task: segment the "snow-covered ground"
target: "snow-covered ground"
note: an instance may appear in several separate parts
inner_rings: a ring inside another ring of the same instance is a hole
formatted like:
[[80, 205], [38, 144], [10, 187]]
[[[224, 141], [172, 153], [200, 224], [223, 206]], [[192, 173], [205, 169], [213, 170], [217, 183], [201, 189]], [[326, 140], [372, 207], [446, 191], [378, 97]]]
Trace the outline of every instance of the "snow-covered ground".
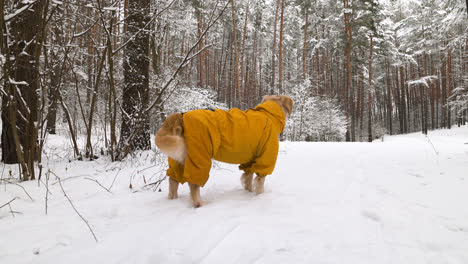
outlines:
[[[468, 264], [468, 127], [431, 132], [427, 138], [419, 133], [401, 136], [386, 136], [385, 140], [372, 143], [282, 143], [275, 173], [267, 178], [264, 194], [257, 196], [242, 189], [239, 182], [240, 174], [236, 166], [218, 164], [212, 171], [211, 178], [201, 192], [206, 204], [197, 210], [191, 207], [187, 185], [181, 186], [178, 200], [167, 200], [167, 180], [162, 183], [160, 192], [145, 187], [144, 179], [148, 183], [154, 182], [161, 174], [160, 160], [150, 151], [120, 163], [112, 163], [103, 158], [93, 161], [63, 161], [67, 148], [64, 137], [49, 137], [48, 152], [44, 166], [52, 171], [49, 182], [48, 213], [44, 214], [46, 203], [45, 173], [40, 184], [36, 181], [21, 183], [33, 200], [28, 197], [23, 189], [14, 184], [0, 184], [0, 206], [17, 196], [11, 204], [11, 210], [21, 213], [12, 215], [9, 205], [0, 209], [0, 263], [192, 263], [313, 263], [374, 264], [378, 263], [407, 264]], [[62, 186], [78, 212], [88, 221], [98, 240], [97, 244], [89, 229], [67, 200], [54, 173], [61, 178]], [[9, 167], [4, 167], [2, 178], [9, 178]]]

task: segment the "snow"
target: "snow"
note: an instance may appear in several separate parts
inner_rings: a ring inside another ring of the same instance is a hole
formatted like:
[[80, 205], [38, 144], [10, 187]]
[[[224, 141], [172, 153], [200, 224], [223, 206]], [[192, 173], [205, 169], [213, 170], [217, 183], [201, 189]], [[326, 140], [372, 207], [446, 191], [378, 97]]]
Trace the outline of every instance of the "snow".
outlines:
[[[396, 136], [387, 136], [372, 143], [326, 143], [282, 142], [275, 172], [266, 179], [265, 193], [257, 196], [242, 189], [239, 181], [240, 173], [235, 165], [216, 164], [207, 185], [202, 189], [202, 197], [207, 203], [196, 210], [191, 206], [187, 185], [179, 186], [179, 200], [167, 200], [167, 180], [161, 186], [162, 192], [144, 188], [143, 178], [149, 183], [157, 179], [164, 168], [159, 166], [162, 159], [149, 151], [120, 163], [112, 163], [104, 157], [94, 161], [65, 161], [70, 152], [66, 136], [49, 136], [43, 165], [58, 175], [66, 192], [79, 212], [85, 217], [95, 232], [99, 242], [95, 242], [85, 224], [72, 208], [63, 194], [55, 176], [50, 175], [47, 216], [45, 212], [45, 187], [36, 181], [20, 183], [35, 200], [30, 200], [22, 189], [12, 184], [0, 184], [0, 206], [17, 196], [11, 204], [13, 211], [22, 212], [13, 218], [7, 205], [0, 209], [0, 263], [263, 263], [391, 263], [468, 264], [468, 173], [468, 127], [430, 132], [428, 138], [419, 133]], [[7, 178], [9, 168], [5, 167], [2, 177]], [[93, 180], [97, 180], [111, 192], [106, 191]]]

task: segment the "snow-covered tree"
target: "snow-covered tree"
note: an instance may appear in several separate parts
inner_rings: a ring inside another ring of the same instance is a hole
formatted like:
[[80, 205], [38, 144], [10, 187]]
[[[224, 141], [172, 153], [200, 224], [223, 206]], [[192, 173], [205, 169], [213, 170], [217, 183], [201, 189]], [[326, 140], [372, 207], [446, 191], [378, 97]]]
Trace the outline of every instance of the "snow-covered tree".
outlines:
[[295, 100], [294, 111], [288, 121], [288, 125], [284, 133], [289, 140], [298, 141], [343, 141], [346, 130], [346, 120], [344, 114], [336, 100], [328, 98], [324, 96], [311, 96], [311, 80], [305, 80], [304, 82], [296, 86], [292, 90], [292, 98]]

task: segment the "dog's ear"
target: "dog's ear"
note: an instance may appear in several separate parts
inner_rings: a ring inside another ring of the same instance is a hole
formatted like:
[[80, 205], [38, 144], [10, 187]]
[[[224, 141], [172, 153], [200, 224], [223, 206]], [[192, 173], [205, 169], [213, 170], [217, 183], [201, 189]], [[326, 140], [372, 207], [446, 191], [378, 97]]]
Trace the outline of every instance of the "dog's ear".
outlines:
[[280, 103], [282, 106], [282, 108], [288, 113], [284, 113], [289, 117], [290, 116], [293, 110], [294, 101], [293, 101], [291, 97], [284, 95], [280, 95]]
[[273, 101], [280, 105], [285, 115], [289, 117], [291, 115], [293, 108], [294, 102], [291, 98], [291, 97], [284, 95], [267, 95], [263, 97], [262, 103], [268, 101]]
[[170, 115], [169, 115], [163, 124], [158, 132], [163, 132], [163, 133], [168, 135], [183, 136], [183, 117], [182, 113], [174, 113]]
[[267, 101], [276, 101], [280, 99], [280, 96], [276, 95], [265, 95], [262, 100], [261, 103], [263, 103]]

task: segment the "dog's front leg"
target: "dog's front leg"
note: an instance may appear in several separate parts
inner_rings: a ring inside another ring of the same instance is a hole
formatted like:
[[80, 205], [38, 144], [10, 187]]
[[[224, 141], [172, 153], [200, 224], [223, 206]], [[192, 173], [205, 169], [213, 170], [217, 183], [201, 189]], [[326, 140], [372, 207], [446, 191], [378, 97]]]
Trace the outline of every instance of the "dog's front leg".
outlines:
[[265, 178], [267, 177], [263, 176], [257, 175], [254, 181], [254, 187], [256, 194], [260, 194], [264, 192], [264, 186]]
[[253, 173], [243, 173], [241, 177], [241, 183], [245, 190], [252, 192], [252, 185]]
[[200, 194], [200, 186], [197, 186], [199, 185], [189, 183], [191, 197], [194, 207], [197, 208], [201, 206], [202, 204], [202, 202]]
[[174, 199], [178, 198], [178, 190], [179, 182], [176, 181], [169, 177], [169, 188], [168, 199]]

